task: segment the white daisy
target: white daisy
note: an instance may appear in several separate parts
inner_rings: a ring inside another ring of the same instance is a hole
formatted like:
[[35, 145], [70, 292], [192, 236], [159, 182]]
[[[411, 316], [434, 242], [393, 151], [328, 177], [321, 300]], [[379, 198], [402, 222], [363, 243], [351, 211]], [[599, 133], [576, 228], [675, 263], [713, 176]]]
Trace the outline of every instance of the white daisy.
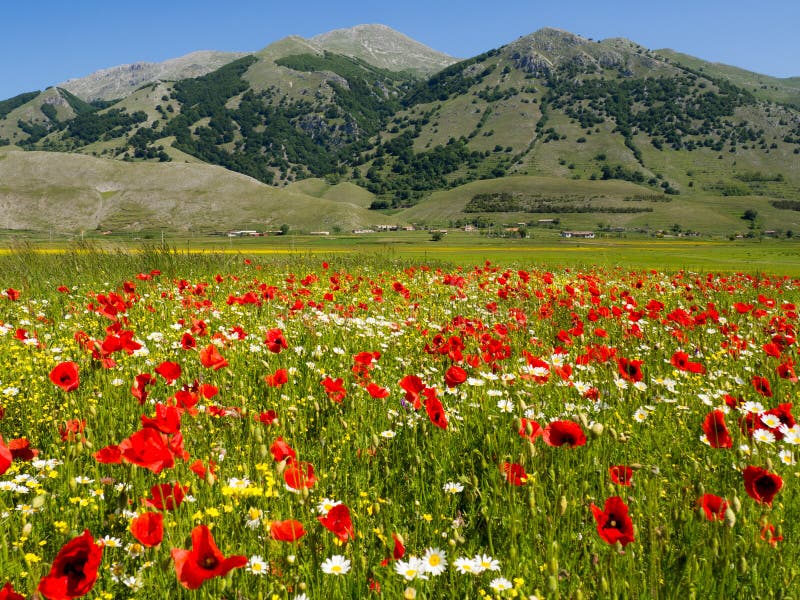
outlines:
[[464, 488], [462, 484], [455, 482], [446, 482], [443, 487], [444, 492], [451, 494], [456, 494], [462, 492]]
[[478, 567], [473, 559], [464, 557], [459, 557], [454, 561], [453, 566], [459, 573], [464, 574], [476, 574], [480, 572]]
[[758, 442], [769, 444], [775, 443], [775, 437], [773, 433], [765, 429], [756, 429], [753, 433], [753, 439]]
[[490, 571], [500, 571], [500, 562], [485, 554], [478, 554], [473, 559], [478, 569], [477, 572]]
[[496, 592], [500, 592], [511, 589], [513, 587], [511, 582], [505, 578], [499, 577], [492, 580], [489, 584], [492, 590]]
[[352, 563], [341, 555], [333, 555], [324, 561], [321, 566], [322, 571], [326, 574], [337, 575], [343, 575], [349, 572]]
[[246, 571], [250, 573], [255, 575], [262, 576], [267, 575], [269, 571], [268, 563], [260, 555], [254, 555], [250, 557], [246, 566]]
[[341, 501], [333, 500], [328, 498], [324, 498], [317, 504], [317, 512], [321, 515], [326, 515], [332, 508], [343, 503]]
[[792, 466], [796, 464], [796, 461], [793, 454], [789, 449], [783, 449], [779, 452], [779, 456], [782, 462], [787, 465]]
[[417, 557], [413, 556], [407, 561], [401, 560], [397, 560], [394, 565], [395, 572], [403, 576], [407, 581], [411, 581], [415, 579], [427, 579], [426, 570], [426, 563]]
[[434, 576], [438, 576], [444, 572], [447, 566], [446, 553], [438, 548], [428, 548], [425, 553], [422, 560], [423, 561], [426, 572]]

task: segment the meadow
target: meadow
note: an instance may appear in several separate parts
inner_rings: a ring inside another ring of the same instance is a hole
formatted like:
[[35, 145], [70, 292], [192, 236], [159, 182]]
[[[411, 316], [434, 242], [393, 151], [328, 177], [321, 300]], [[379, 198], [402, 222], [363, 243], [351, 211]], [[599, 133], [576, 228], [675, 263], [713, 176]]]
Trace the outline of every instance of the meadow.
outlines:
[[50, 253], [18, 247], [0, 255], [0, 533], [7, 542], [0, 549], [0, 598], [321, 598], [793, 598], [800, 590], [797, 451], [800, 429], [792, 415], [799, 388], [796, 373], [800, 272], [789, 242], [740, 243], [675, 241], [670, 247], [628, 239], [564, 245], [554, 240], [428, 244], [393, 244], [388, 237], [370, 242], [286, 239], [283, 247], [236, 240], [215, 247], [188, 240], [196, 252], [159, 247], [103, 249], [89, 245]]

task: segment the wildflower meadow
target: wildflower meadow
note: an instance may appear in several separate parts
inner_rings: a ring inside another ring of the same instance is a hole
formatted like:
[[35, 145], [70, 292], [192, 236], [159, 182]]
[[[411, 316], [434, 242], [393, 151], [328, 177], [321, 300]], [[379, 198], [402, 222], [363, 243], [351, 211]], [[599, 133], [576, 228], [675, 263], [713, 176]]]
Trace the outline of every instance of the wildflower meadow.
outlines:
[[166, 249], [137, 252], [74, 251], [56, 255], [21, 253], [0, 257], [0, 532], [0, 598], [209, 598], [246, 599], [456, 598], [796, 598], [800, 590], [798, 426], [795, 422], [799, 279], [777, 275], [598, 268], [552, 268], [528, 264], [453, 265], [365, 257], [190, 255]]

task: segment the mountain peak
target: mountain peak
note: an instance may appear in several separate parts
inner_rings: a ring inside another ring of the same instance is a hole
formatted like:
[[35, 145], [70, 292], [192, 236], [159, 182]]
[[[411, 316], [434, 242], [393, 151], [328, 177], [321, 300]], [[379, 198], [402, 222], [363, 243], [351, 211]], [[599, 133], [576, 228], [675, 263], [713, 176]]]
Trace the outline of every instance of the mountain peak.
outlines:
[[422, 74], [431, 74], [457, 61], [457, 59], [433, 49], [383, 24], [361, 24], [350, 28], [338, 29], [314, 36], [309, 40], [325, 50], [358, 58], [380, 67], [396, 71], [408, 70]]

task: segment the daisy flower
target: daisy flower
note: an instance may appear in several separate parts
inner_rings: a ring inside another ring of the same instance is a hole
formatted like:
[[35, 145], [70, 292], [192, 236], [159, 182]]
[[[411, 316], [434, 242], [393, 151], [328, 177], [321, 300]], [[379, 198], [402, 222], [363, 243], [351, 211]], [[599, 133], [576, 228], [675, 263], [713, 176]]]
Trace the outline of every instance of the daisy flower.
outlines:
[[775, 443], [775, 437], [773, 433], [767, 430], [763, 429], [756, 429], [753, 433], [753, 439], [758, 442], [769, 444]]
[[501, 592], [507, 590], [512, 589], [513, 586], [511, 582], [505, 578], [499, 577], [492, 580], [489, 585], [493, 591], [497, 592]]
[[433, 576], [437, 576], [443, 573], [447, 566], [446, 553], [438, 548], [428, 548], [425, 553], [422, 560], [424, 564], [425, 571]]
[[328, 498], [324, 498], [317, 504], [317, 512], [321, 515], [326, 515], [333, 508], [338, 505], [342, 504], [342, 502], [334, 500]]
[[266, 575], [269, 571], [268, 563], [260, 555], [254, 555], [250, 557], [246, 566], [246, 571], [252, 574], [260, 576]]
[[321, 566], [322, 571], [326, 574], [337, 575], [343, 575], [349, 572], [352, 563], [341, 555], [333, 555], [324, 561]]
[[477, 568], [476, 572], [491, 571], [500, 571], [500, 562], [485, 554], [479, 554], [472, 558]]
[[796, 461], [791, 450], [784, 449], [779, 452], [779, 456], [782, 462], [788, 466], [792, 466], [796, 464]]
[[455, 482], [451, 482], [444, 483], [443, 489], [445, 493], [452, 494], [456, 494], [462, 492], [464, 488], [462, 484]]
[[403, 576], [407, 581], [411, 581], [415, 579], [427, 579], [426, 572], [426, 563], [417, 557], [411, 556], [408, 561], [401, 560], [397, 560], [394, 565], [395, 572]]
[[459, 573], [464, 574], [476, 574], [480, 572], [478, 567], [473, 559], [464, 557], [459, 557], [454, 561], [453, 566]]
[[512, 413], [514, 410], [514, 403], [510, 400], [504, 399], [497, 402], [497, 406], [501, 412], [508, 413]]

